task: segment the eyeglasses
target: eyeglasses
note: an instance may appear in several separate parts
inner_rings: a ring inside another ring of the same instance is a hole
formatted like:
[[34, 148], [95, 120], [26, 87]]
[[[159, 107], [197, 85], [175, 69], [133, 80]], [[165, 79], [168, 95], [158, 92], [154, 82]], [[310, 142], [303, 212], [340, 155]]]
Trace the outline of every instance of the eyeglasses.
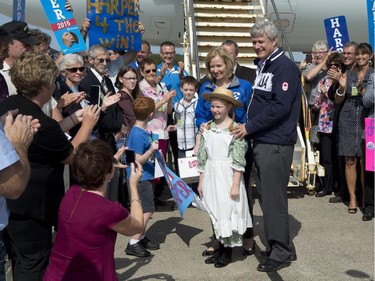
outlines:
[[319, 51], [317, 52], [313, 52], [314, 55], [321, 55], [325, 53], [327, 53], [327, 51]]
[[356, 53], [350, 52], [343, 52], [343, 55], [353, 55]]
[[79, 72], [77, 71], [84, 72], [86, 68], [82, 66], [82, 67], [67, 68], [66, 70], [69, 72], [74, 73]]
[[110, 62], [110, 59], [106, 59], [100, 58], [101, 59], [96, 59], [100, 64], [101, 62], [101, 64], [105, 62], [108, 63]]
[[175, 55], [175, 52], [164, 52], [163, 55], [167, 56], [171, 56]]
[[152, 71], [154, 73], [156, 73], [157, 70], [155, 69], [149, 69], [144, 71], [146, 72], [144, 73], [148, 74]]
[[127, 77], [123, 76], [121, 77], [128, 81], [134, 81], [138, 80], [137, 77]]

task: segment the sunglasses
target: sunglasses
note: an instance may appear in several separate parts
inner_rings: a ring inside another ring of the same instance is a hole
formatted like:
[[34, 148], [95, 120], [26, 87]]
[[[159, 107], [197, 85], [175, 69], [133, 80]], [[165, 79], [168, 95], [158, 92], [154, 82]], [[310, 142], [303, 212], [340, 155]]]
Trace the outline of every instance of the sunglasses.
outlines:
[[109, 63], [110, 61], [110, 59], [105, 59], [101, 58], [99, 59], [95, 59], [100, 63], [105, 63], [103, 62]]
[[135, 81], [139, 79], [135, 77], [127, 77], [123, 76], [124, 79], [128, 81]]
[[84, 72], [86, 68], [82, 66], [82, 67], [67, 68], [66, 70], [72, 73], [75, 73], [79, 71], [82, 72]]
[[157, 70], [155, 69], [147, 69], [149, 70], [145, 70], [146, 75], [147, 74], [151, 73], [151, 71], [154, 73], [156, 73]]

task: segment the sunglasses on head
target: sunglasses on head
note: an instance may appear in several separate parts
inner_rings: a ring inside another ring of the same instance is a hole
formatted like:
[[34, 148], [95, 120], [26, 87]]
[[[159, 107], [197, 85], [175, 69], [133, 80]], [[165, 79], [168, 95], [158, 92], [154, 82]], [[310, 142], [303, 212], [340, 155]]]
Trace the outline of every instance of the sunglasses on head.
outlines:
[[82, 67], [67, 68], [66, 70], [72, 73], [75, 73], [79, 71], [82, 72], [84, 72], [86, 68], [82, 66]]
[[154, 73], [156, 73], [157, 70], [155, 69], [147, 69], [149, 70], [145, 70], [146, 75], [147, 74], [151, 73], [151, 71]]

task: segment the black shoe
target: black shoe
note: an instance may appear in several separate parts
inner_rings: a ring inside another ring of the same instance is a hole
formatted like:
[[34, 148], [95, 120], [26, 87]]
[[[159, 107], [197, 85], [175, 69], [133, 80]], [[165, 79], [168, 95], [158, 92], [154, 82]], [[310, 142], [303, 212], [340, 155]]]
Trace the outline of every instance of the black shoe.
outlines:
[[132, 255], [138, 257], [149, 257], [151, 253], [144, 248], [143, 247], [140, 243], [139, 241], [138, 243], [137, 243], [133, 245], [128, 244], [125, 250], [125, 253], [128, 255]]
[[331, 193], [333, 192], [328, 192], [324, 190], [322, 191], [321, 191], [315, 194], [315, 197], [323, 197], [329, 195], [333, 194]]
[[374, 214], [372, 213], [364, 213], [362, 217], [362, 221], [370, 221], [374, 218]]
[[156, 243], [151, 241], [146, 237], [144, 237], [141, 241], [140, 239], [140, 243], [143, 247], [144, 248], [150, 250], [156, 250], [160, 249], [160, 245]]
[[214, 266], [217, 268], [221, 268], [227, 266], [232, 261], [231, 258], [228, 258], [223, 255], [214, 263]]
[[213, 255], [211, 256], [205, 260], [205, 263], [208, 264], [215, 264], [217, 262], [218, 258], [217, 256]]
[[336, 196], [329, 198], [329, 202], [332, 203], [341, 203], [343, 202], [343, 198], [340, 196], [336, 195]]
[[218, 250], [217, 250], [214, 255], [211, 256], [205, 260], [205, 263], [208, 264], [213, 264], [217, 262], [222, 255], [222, 251]]
[[263, 272], [267, 272], [276, 271], [282, 268], [290, 266], [290, 262], [283, 262], [270, 259], [267, 259], [264, 263], [260, 263], [257, 268], [258, 271]]

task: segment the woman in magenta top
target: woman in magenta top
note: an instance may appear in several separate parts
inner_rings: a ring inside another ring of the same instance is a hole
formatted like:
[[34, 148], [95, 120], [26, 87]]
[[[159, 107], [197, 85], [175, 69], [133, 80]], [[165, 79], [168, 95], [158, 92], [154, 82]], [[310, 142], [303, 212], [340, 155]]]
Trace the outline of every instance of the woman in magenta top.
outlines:
[[[131, 214], [117, 202], [111, 202], [105, 198], [105, 191], [114, 171], [114, 159], [111, 148], [101, 140], [93, 140], [80, 145], [74, 158], [73, 169], [74, 175], [82, 186], [73, 185], [67, 192], [60, 205], [58, 226], [59, 228], [50, 258], [49, 264], [43, 279], [45, 281], [56, 281], [60, 280], [79, 281], [85, 280], [96, 281], [110, 281], [118, 280], [115, 272], [114, 249], [117, 233], [129, 236], [140, 232], [143, 224], [142, 208], [137, 189], [137, 185], [142, 176], [142, 166], [137, 163], [133, 165], [130, 180], [131, 200]], [[124, 148], [116, 154], [116, 158], [123, 152]]]

